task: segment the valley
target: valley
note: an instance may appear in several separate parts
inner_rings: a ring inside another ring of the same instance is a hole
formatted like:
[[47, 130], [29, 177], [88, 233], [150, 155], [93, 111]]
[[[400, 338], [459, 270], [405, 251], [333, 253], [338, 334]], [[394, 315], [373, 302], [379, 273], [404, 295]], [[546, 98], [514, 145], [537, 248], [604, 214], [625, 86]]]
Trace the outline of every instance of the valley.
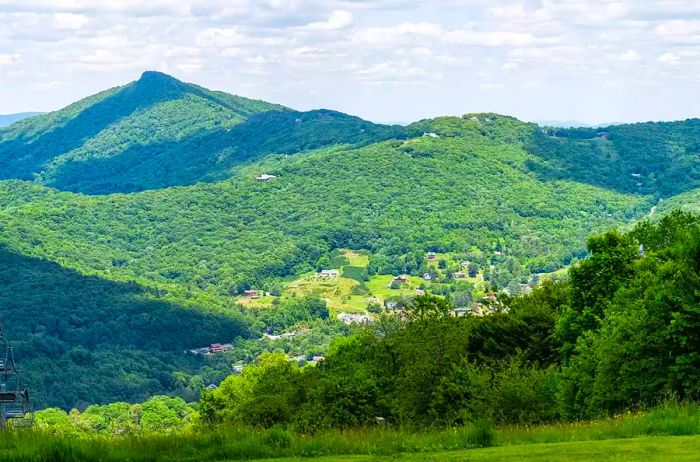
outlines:
[[[231, 371], [230, 364], [249, 360], [247, 348], [237, 349], [230, 360], [181, 358], [177, 352], [214, 343], [259, 342], [262, 336], [309, 326], [259, 324], [281, 304], [312, 298], [323, 300], [331, 314], [328, 322], [340, 324], [338, 314], [375, 317], [388, 306], [396, 309], [423, 292], [472, 308], [491, 292], [514, 294], [531, 290], [543, 274], [554, 273], [586, 256], [585, 241], [588, 235], [613, 227], [627, 227], [645, 218], [659, 201], [659, 217], [678, 206], [693, 207], [698, 156], [692, 152], [696, 121], [611, 127], [604, 129], [550, 129], [495, 114], [473, 114], [420, 121], [405, 127], [379, 125], [332, 111], [298, 112], [281, 106], [207, 90], [159, 73], [147, 72], [136, 82], [104, 92], [55, 112], [31, 118], [0, 130], [0, 162], [5, 180], [0, 183], [0, 240], [9, 272], [21, 257], [30, 282], [3, 289], [0, 299], [7, 322], [18, 324], [17, 339], [35, 370], [36, 342], [48, 342], [40, 370], [66, 360], [78, 378], [93, 363], [80, 364], [80, 350], [127, 366], [114, 377], [122, 391], [98, 392], [89, 402], [142, 399], [150, 394], [133, 377], [148, 381], [153, 392], [174, 392], [178, 386], [171, 376], [152, 374], [154, 358], [167, 362], [171, 374], [184, 367], [191, 374], [213, 366], [218, 372], [205, 380], [215, 382]], [[136, 318], [146, 320], [143, 328], [162, 331], [162, 322], [152, 309], [165, 305], [179, 319], [197, 327], [196, 334], [168, 330], [176, 339], [149, 346], [125, 340]], [[692, 150], [652, 163], [629, 152], [632, 136], [646, 136], [645, 126], [658, 137], [648, 147], [656, 154], [665, 152], [659, 136]], [[39, 387], [37, 398], [42, 405], [77, 406], [81, 395]], [[95, 305], [93, 284], [110, 288], [115, 301], [81, 315], [75, 309]], [[136, 311], [118, 328], [110, 312], [126, 302]], [[322, 354], [331, 337], [322, 337], [317, 346], [289, 352], [291, 356]], [[43, 273], [67, 272], [77, 287]], [[106, 326], [89, 337], [74, 334], [89, 326]], [[476, 277], [462, 276], [461, 263], [473, 264]], [[204, 327], [197, 318], [217, 319], [222, 328]], [[29, 306], [44, 311], [43, 319], [27, 317]], [[338, 276], [320, 278], [319, 271], [336, 269]], [[265, 295], [254, 299], [243, 294], [251, 289]], [[392, 285], [393, 278], [403, 275], [409, 280]]]

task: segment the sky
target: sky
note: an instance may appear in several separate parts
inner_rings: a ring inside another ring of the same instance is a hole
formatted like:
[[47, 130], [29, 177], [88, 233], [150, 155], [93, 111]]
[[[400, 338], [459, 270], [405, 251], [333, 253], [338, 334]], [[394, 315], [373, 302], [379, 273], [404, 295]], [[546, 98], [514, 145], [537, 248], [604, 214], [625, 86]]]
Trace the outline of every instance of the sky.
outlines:
[[430, 117], [478, 112], [497, 112], [532, 121], [574, 121], [590, 124], [655, 120], [678, 120], [700, 115], [700, 3], [696, 0], [444, 0], [0, 0], [0, 113], [55, 110], [90, 94], [137, 79], [144, 70], [157, 70], [205, 87], [282, 104], [301, 110], [328, 107], [379, 122], [409, 122]]

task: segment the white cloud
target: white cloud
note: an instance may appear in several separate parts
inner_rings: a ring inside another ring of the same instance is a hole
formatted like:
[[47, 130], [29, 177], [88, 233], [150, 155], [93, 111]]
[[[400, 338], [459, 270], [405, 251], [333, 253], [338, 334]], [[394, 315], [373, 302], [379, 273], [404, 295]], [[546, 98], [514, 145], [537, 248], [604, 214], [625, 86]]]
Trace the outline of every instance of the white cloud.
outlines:
[[353, 41], [361, 45], [390, 47], [417, 41], [422, 41], [426, 39], [439, 39], [445, 34], [441, 25], [425, 22], [418, 22], [416, 23], [403, 23], [395, 26], [368, 28], [358, 30], [353, 37]]
[[[489, 93], [489, 103], [512, 89], [566, 88], [566, 94], [596, 94], [605, 86], [627, 89], [611, 97], [634, 93], [646, 82], [658, 82], [659, 91], [671, 92], [680, 84], [696, 84], [700, 69], [700, 3], [688, 0], [151, 0], [0, 0], [0, 111], [51, 109], [101, 89], [131, 80], [147, 69], [159, 69], [210, 87], [282, 103], [294, 107], [327, 107], [374, 111], [381, 114], [402, 108], [408, 113], [445, 113], [451, 104], [478, 104], [483, 81], [506, 90]], [[392, 87], [440, 81], [438, 93], [412, 106], [402, 106], [405, 97]], [[536, 110], [545, 104], [559, 105], [561, 100], [544, 94], [527, 104], [525, 111]], [[516, 112], [521, 99], [503, 97], [502, 112]], [[597, 111], [633, 106], [625, 102], [596, 106]], [[34, 98], [32, 89], [44, 88], [40, 98]], [[633, 101], [645, 101], [648, 91]], [[620, 120], [613, 114], [600, 118]]]
[[672, 20], [663, 22], [655, 27], [655, 32], [663, 39], [669, 41], [685, 43], [692, 42], [700, 42], [700, 20]]
[[16, 53], [12, 54], [0, 54], [0, 66], [9, 65], [14, 63], [20, 58], [20, 54]]
[[503, 47], [523, 47], [551, 41], [550, 39], [540, 39], [531, 33], [527, 32], [491, 31], [487, 31], [483, 32], [471, 30], [456, 30], [448, 32], [445, 36], [445, 41], [453, 45], [472, 46]]
[[680, 57], [674, 53], [668, 52], [661, 55], [657, 58], [657, 62], [664, 64], [671, 65], [675, 65], [680, 64]]
[[65, 13], [55, 13], [54, 16], [54, 23], [57, 29], [75, 30], [80, 29], [86, 26], [90, 22], [87, 16], [81, 14]]
[[332, 11], [327, 20], [314, 22], [310, 23], [305, 26], [305, 29], [318, 31], [335, 30], [346, 28], [353, 24], [353, 15], [350, 11], [336, 10], [337, 11]]
[[414, 65], [409, 61], [391, 61], [379, 63], [367, 68], [357, 70], [353, 73], [362, 80], [378, 82], [416, 81], [438, 80], [442, 76], [438, 73], [430, 73], [427, 69]]
[[640, 54], [635, 50], [633, 49], [629, 49], [619, 55], [619, 59], [622, 61], [627, 62], [635, 62], [640, 60], [641, 58]]

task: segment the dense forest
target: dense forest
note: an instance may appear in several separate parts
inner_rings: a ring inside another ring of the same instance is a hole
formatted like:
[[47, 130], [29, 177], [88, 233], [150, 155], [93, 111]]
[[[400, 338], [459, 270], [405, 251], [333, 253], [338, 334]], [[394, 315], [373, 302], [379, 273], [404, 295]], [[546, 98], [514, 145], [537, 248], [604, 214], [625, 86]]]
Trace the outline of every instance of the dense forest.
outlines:
[[[138, 81], [94, 95], [59, 111], [26, 119], [0, 130], [0, 305], [38, 405], [68, 408], [113, 401], [142, 401], [153, 394], [173, 394], [193, 401], [205, 386], [219, 383], [239, 362], [248, 363], [267, 351], [311, 357], [324, 353], [332, 337], [349, 332], [317, 297], [294, 299], [279, 294], [291, 280], [329, 267], [339, 249], [362, 250], [370, 257], [366, 268], [356, 268], [354, 277], [361, 285], [375, 275], [436, 275], [426, 262], [428, 251], [452, 256], [450, 265], [465, 261], [493, 292], [533, 282], [539, 275], [560, 270], [587, 257], [586, 237], [610, 228], [627, 228], [649, 216], [657, 220], [678, 207], [697, 211], [698, 149], [700, 138], [697, 121], [624, 125], [597, 129], [551, 129], [497, 114], [472, 114], [419, 121], [408, 126], [384, 126], [331, 110], [300, 111], [197, 87], [159, 73], [147, 72]], [[250, 289], [277, 294], [275, 305], [263, 310], [243, 308], [235, 298]], [[435, 283], [431, 291], [465, 307], [473, 300], [466, 284], [455, 297], [455, 285]], [[273, 344], [260, 337], [287, 329], [310, 329], [314, 334]], [[203, 357], [185, 352], [219, 342], [234, 345], [226, 354]], [[448, 282], [455, 270], [443, 268], [442, 277]], [[494, 320], [458, 321], [489, 325]]]
[[[453, 427], [475, 422], [498, 424], [531, 424], [599, 418], [627, 411], [652, 408], [666, 401], [697, 401], [700, 397], [699, 365], [700, 218], [675, 211], [657, 223], [643, 222], [628, 232], [609, 231], [588, 239], [589, 258], [572, 266], [568, 278], [542, 284], [529, 295], [493, 300], [494, 313], [487, 316], [453, 316], [450, 305], [435, 296], [418, 297], [399, 314], [387, 313], [370, 326], [356, 328], [349, 336], [334, 339], [325, 358], [314, 366], [299, 367], [281, 354], [265, 354], [238, 375], [230, 375], [216, 390], [205, 390], [199, 403], [187, 407], [183, 402], [160, 397], [143, 404], [161, 415], [155, 420], [166, 430], [192, 425], [215, 425], [289, 428], [302, 433], [375, 426], [379, 416], [386, 425], [416, 429]], [[124, 403], [88, 409], [83, 413], [48, 410], [37, 414], [40, 425], [59, 433], [93, 434], [147, 431], [152, 422], [142, 423], [133, 407]]]

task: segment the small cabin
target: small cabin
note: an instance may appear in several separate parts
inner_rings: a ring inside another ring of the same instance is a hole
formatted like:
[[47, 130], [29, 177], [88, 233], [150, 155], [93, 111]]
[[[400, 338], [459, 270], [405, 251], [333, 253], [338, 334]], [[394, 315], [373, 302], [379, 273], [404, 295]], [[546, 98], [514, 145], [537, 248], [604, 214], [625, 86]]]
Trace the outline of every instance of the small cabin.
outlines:
[[262, 174], [256, 177], [256, 179], [257, 181], [262, 182], [268, 181], [278, 178], [274, 175], [268, 174]]
[[251, 289], [247, 290], [246, 290], [243, 292], [244, 296], [254, 299], [258, 299], [260, 296], [260, 295], [259, 291]]
[[455, 279], [465, 279], [468, 277], [468, 273], [462, 272], [456, 272], [452, 274]]
[[404, 283], [408, 282], [408, 276], [406, 275], [398, 275], [400, 276], [395, 276], [393, 279], [394, 282]]
[[318, 276], [324, 278], [335, 278], [339, 277], [339, 270], [335, 269], [331, 269], [329, 270], [323, 270], [318, 273]]
[[416, 296], [422, 296], [426, 295], [426, 291], [422, 289], [416, 289]]
[[209, 353], [220, 353], [225, 351], [223, 345], [219, 343], [214, 343], [209, 346]]
[[453, 310], [452, 310], [451, 314], [455, 317], [462, 317], [464, 316], [472, 313], [472, 310], [469, 308], [458, 308]]
[[428, 260], [431, 261], [435, 260], [436, 256], [436, 253], [434, 252], [428, 252], [427, 257]]

